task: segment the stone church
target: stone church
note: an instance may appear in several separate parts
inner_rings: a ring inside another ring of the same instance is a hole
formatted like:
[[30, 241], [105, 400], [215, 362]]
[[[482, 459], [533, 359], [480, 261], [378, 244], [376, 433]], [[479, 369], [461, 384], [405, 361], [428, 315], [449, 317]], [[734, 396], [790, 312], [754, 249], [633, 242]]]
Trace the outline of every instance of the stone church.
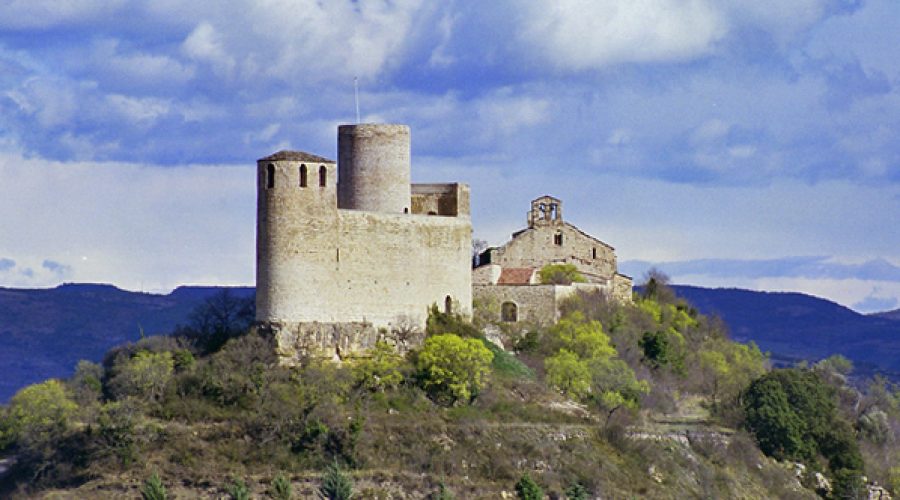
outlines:
[[[494, 304], [499, 321], [511, 323], [522, 322], [545, 323], [557, 320], [560, 301], [580, 291], [598, 291], [617, 301], [631, 301], [632, 279], [618, 272], [614, 248], [563, 220], [561, 200], [550, 196], [542, 196], [532, 201], [527, 218], [527, 227], [512, 234], [512, 240], [500, 247], [487, 249], [476, 258], [476, 265], [473, 270], [473, 298], [482, 305]], [[543, 266], [556, 263], [573, 264], [586, 280], [586, 283], [574, 283], [570, 285], [541, 284], [538, 274]]]

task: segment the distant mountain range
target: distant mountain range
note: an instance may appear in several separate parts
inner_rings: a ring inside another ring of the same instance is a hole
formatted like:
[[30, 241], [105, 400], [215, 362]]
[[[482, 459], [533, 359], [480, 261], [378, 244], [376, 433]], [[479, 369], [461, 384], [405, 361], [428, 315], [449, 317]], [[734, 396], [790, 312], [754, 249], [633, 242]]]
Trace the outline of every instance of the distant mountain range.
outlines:
[[729, 327], [732, 339], [744, 342], [754, 340], [762, 350], [771, 352], [775, 360], [816, 360], [838, 353], [854, 361], [858, 371], [868, 374], [877, 371], [900, 380], [900, 311], [864, 315], [830, 301], [801, 293], [763, 292], [738, 289], [712, 289], [689, 286], [673, 286], [677, 294], [686, 299], [704, 314], [719, 315]]
[[[110, 347], [139, 339], [142, 331], [147, 335], [171, 332], [178, 324], [186, 324], [191, 311], [205, 300], [226, 287], [181, 287], [166, 295], [160, 295], [125, 291], [110, 285], [67, 284], [51, 289], [18, 289], [0, 288], [0, 402], [5, 402], [22, 386], [49, 378], [69, 376], [80, 358], [99, 362]], [[866, 316], [826, 300], [798, 293], [777, 293], [730, 289], [711, 289], [688, 286], [674, 286], [676, 293], [690, 301], [701, 313], [719, 315], [729, 326], [733, 339], [741, 341], [753, 340], [765, 351], [771, 352], [776, 360], [787, 361], [803, 359], [816, 360], [838, 352], [853, 360], [860, 372], [867, 373], [881, 371], [900, 381], [900, 310]], [[252, 287], [227, 288], [237, 296], [250, 297], [255, 293]]]
[[[6, 402], [20, 387], [52, 377], [69, 377], [80, 358], [99, 362], [107, 350], [114, 346], [139, 339], [142, 331], [147, 335], [169, 333], [179, 324], [185, 324], [192, 309], [225, 287], [181, 287], [166, 295], [151, 294], [125, 291], [110, 285], [86, 284], [65, 284], [52, 289], [20, 289], [0, 288], [0, 402]], [[237, 296], [253, 296], [253, 287], [229, 288]]]
[[889, 311], [870, 314], [870, 316], [898, 321], [900, 321], [900, 308], [895, 310]]

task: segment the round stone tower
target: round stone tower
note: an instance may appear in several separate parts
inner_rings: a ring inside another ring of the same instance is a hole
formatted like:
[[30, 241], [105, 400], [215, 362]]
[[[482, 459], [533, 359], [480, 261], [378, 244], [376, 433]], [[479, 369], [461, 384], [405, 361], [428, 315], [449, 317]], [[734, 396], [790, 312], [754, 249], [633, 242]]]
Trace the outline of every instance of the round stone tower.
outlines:
[[337, 213], [336, 192], [336, 166], [333, 160], [298, 151], [280, 151], [257, 161], [257, 195], [256, 321], [269, 322], [301, 317], [304, 310], [318, 310], [317, 297], [307, 290], [315, 290], [318, 284], [332, 279], [330, 272], [334, 265], [335, 255], [334, 243]]
[[385, 124], [359, 124], [355, 125], [340, 125], [338, 131], [338, 208], [390, 213], [409, 213], [411, 201], [410, 174], [410, 129], [407, 125]]

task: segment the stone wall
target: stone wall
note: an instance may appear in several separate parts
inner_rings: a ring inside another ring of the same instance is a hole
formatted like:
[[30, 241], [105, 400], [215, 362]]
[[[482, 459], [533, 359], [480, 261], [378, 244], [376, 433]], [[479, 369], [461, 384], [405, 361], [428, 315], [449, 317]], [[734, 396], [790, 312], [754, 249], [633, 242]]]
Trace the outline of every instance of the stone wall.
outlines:
[[[490, 262], [505, 267], [532, 267], [539, 268], [550, 262], [564, 262], [574, 264], [589, 281], [604, 282], [611, 279], [616, 272], [616, 257], [611, 247], [585, 234], [570, 224], [560, 222], [527, 229], [519, 233], [506, 245], [491, 252]], [[558, 236], [562, 236], [562, 245], [556, 244]]]
[[511, 302], [517, 305], [518, 322], [548, 325], [555, 323], [559, 318], [558, 304], [563, 299], [575, 293], [576, 288], [572, 286], [556, 285], [473, 285], [473, 298], [476, 303], [494, 312], [497, 321], [501, 320], [500, 315], [501, 305], [505, 302]]
[[259, 321], [316, 322], [368, 322], [376, 327], [391, 327], [405, 320], [424, 326], [430, 304], [435, 304], [443, 309], [447, 297], [451, 298], [455, 311], [471, 316], [471, 278], [470, 267], [471, 225], [468, 218], [376, 213], [341, 210], [326, 218], [305, 218], [302, 224], [296, 224], [284, 244], [262, 249], [269, 261], [268, 287], [263, 288], [263, 309], [257, 312]]
[[469, 201], [469, 190], [467, 185], [454, 183], [452, 184], [412, 184], [411, 189], [411, 212], [415, 214], [449, 216], [468, 215]]
[[632, 302], [633, 281], [630, 277], [617, 273], [614, 277], [612, 283], [612, 295], [614, 299], [623, 302]]
[[376, 343], [382, 341], [394, 346], [399, 353], [405, 353], [422, 343], [425, 333], [419, 329], [410, 329], [403, 325], [394, 329], [376, 328], [368, 323], [355, 322], [343, 323], [323, 323], [269, 322], [257, 325], [258, 331], [264, 335], [270, 335], [275, 338], [276, 352], [282, 365], [289, 366], [298, 366], [310, 358], [340, 361], [363, 355], [374, 347]]

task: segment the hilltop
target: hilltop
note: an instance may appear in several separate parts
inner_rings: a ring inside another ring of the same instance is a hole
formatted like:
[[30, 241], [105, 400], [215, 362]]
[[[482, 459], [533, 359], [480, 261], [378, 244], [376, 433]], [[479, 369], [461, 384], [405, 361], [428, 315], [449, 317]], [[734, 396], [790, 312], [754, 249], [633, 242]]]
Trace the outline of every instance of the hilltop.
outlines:
[[[253, 297], [253, 287], [180, 287], [165, 295], [125, 291], [109, 285], [83, 284], [67, 284], [51, 289], [20, 289], [0, 288], [0, 365], [5, 366], [5, 376], [0, 379], [0, 402], [7, 401], [19, 387], [51, 377], [69, 377], [79, 359], [99, 361], [106, 350], [120, 343], [139, 340], [142, 331], [147, 335], [171, 332], [177, 325], [188, 323], [190, 312], [206, 299], [226, 289], [236, 297]], [[833, 354], [841, 354], [853, 360], [861, 373], [882, 372], [900, 381], [900, 328], [895, 320], [897, 311], [875, 315], [863, 315], [827, 300], [798, 293], [777, 293], [732, 289], [715, 289], [674, 285], [675, 293], [686, 298], [703, 314], [720, 316], [728, 326], [732, 338], [742, 342], [753, 340], [765, 351], [771, 352], [776, 360], [817, 360]]]

